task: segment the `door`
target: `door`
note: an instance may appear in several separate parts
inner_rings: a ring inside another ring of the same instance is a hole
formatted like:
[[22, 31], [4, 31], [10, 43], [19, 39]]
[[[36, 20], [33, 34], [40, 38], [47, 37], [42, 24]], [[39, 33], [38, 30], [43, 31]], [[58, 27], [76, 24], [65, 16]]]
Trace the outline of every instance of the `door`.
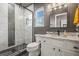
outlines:
[[25, 43], [28, 44], [32, 42], [32, 16], [33, 16], [31, 11], [30, 11], [26, 9], [25, 8], [25, 13], [24, 17], [25, 21]]

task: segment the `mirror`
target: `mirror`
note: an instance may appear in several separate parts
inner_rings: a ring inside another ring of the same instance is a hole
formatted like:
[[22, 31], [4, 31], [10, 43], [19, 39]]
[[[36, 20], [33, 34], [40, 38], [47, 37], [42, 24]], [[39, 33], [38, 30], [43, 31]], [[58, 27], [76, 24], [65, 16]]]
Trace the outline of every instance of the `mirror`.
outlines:
[[[50, 27], [56, 27], [54, 28], [59, 27], [67, 27], [67, 13], [68, 11], [67, 4], [63, 4], [62, 3], [58, 4], [53, 4], [56, 6], [52, 7], [51, 5], [52, 9], [50, 12], [50, 17], [49, 15], [50, 21]], [[51, 8], [50, 7], [50, 9], [51, 9]]]
[[63, 13], [59, 14], [56, 14], [55, 17], [55, 27], [67, 27], [67, 13]]
[[50, 15], [50, 27], [67, 27], [67, 12], [62, 13], [53, 15]]

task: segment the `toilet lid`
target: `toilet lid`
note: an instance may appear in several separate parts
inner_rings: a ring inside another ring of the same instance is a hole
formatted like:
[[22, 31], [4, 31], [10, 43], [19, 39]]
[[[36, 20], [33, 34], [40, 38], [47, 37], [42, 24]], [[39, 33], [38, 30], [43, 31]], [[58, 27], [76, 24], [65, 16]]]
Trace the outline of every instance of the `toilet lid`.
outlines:
[[36, 47], [40, 44], [38, 43], [35, 42], [28, 44], [27, 47]]

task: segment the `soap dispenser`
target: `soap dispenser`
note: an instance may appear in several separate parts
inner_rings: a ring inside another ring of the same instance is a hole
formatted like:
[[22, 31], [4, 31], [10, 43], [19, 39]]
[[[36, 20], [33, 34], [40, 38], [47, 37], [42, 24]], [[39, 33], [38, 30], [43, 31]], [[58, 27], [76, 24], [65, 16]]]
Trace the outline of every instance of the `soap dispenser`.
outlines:
[[58, 32], [58, 36], [60, 36], [60, 30], [56, 31]]
[[64, 35], [66, 38], [67, 34], [66, 30], [64, 30], [64, 31]]

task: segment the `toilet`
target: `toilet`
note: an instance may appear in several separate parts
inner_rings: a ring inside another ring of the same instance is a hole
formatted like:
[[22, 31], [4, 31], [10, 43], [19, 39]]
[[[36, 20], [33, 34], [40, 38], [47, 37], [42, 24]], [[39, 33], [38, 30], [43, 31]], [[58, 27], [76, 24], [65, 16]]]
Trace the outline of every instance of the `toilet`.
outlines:
[[36, 42], [34, 42], [27, 45], [27, 51], [29, 52], [29, 56], [38, 56], [40, 53], [40, 44]]

